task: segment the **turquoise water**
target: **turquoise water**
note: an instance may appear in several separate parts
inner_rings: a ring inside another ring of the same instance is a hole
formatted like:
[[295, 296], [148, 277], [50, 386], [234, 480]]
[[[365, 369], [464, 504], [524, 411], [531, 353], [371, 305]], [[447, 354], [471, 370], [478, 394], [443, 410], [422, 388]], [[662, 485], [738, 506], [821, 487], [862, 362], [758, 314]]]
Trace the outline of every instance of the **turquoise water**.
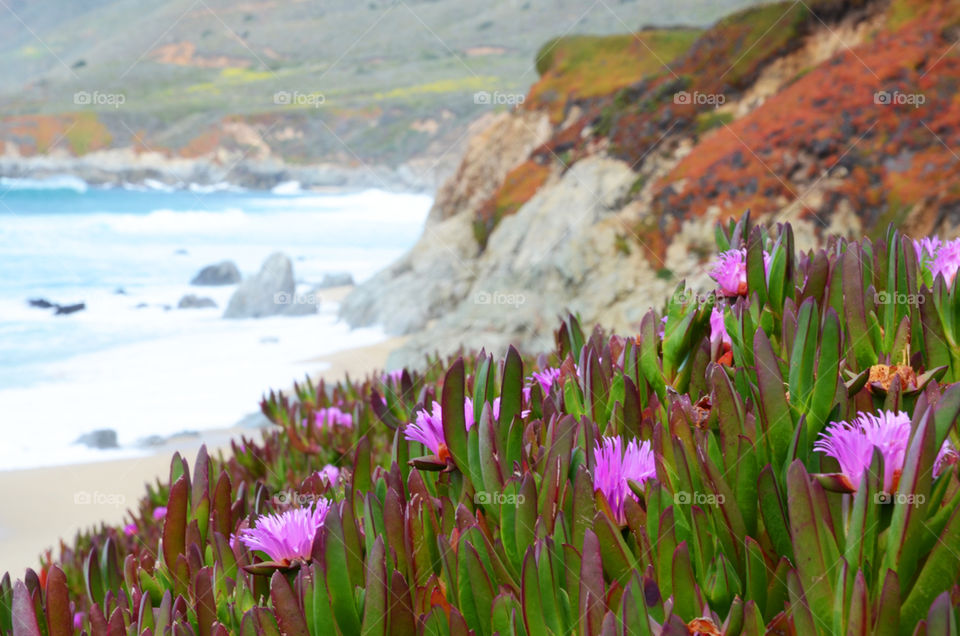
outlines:
[[[260, 391], [306, 372], [302, 360], [322, 352], [370, 343], [384, 337], [378, 330], [350, 331], [336, 320], [336, 303], [323, 303], [320, 316], [224, 322], [220, 316], [233, 287], [192, 287], [187, 283], [202, 266], [232, 259], [245, 276], [255, 273], [268, 254], [280, 250], [292, 257], [296, 278], [305, 290], [329, 272], [350, 271], [359, 282], [399, 256], [417, 240], [432, 199], [427, 196], [368, 191], [345, 194], [298, 193], [289, 195], [225, 190], [206, 192], [88, 188], [71, 178], [42, 182], [0, 180], [0, 426], [5, 434], [0, 444], [0, 466], [41, 464], [30, 438], [12, 433], [25, 418], [35, 419], [36, 402], [53, 391], [71, 399], [72, 424], [50, 423], [50, 431], [57, 443], [65, 444], [109, 415], [124, 442], [148, 434], [231, 425], [230, 418], [255, 410]], [[139, 417], [136, 423], [125, 421], [135, 404], [134, 396], [116, 396], [129, 381], [131, 393], [141, 386], [168, 391], [175, 397], [170, 413], [180, 413], [184, 404], [199, 409], [206, 393], [218, 399], [244, 402], [221, 417], [216, 410], [202, 410], [206, 418], [164, 417], [163, 403], [155, 404], [156, 417]], [[65, 317], [28, 306], [27, 300], [39, 296], [61, 304], [86, 302], [87, 310]], [[187, 292], [214, 298], [219, 309], [176, 310], [176, 302]], [[108, 395], [117, 408], [102, 405]]]

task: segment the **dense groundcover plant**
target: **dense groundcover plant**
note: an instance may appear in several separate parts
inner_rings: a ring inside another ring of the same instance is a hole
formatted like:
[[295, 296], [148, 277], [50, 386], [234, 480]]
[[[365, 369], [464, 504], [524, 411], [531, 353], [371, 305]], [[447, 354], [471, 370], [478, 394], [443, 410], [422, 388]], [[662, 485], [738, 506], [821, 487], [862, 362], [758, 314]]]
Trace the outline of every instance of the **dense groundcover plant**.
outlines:
[[960, 294], [953, 270], [928, 251], [892, 229], [878, 242], [830, 240], [822, 250], [796, 254], [790, 227], [752, 227], [746, 218], [718, 229], [718, 290], [703, 296], [680, 287], [661, 316], [652, 310], [630, 336], [584, 333], [574, 316], [560, 322], [553, 354], [533, 360], [511, 349], [501, 361], [484, 352], [431, 363], [426, 373], [399, 373], [330, 385], [307, 383], [264, 399], [263, 410], [278, 426], [258, 441], [241, 439], [227, 457], [173, 458], [169, 479], [150, 490], [127, 526], [84, 533], [36, 572], [0, 581], [0, 628], [5, 633], [36, 634], [518, 634], [956, 634], [960, 587], [960, 486], [956, 477], [957, 417], [960, 412]]

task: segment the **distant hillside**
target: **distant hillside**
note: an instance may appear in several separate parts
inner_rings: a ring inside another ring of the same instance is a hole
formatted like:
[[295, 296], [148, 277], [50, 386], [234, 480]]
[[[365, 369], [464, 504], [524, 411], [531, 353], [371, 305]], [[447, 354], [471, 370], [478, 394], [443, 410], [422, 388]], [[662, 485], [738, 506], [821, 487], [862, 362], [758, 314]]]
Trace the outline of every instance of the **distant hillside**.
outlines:
[[238, 160], [278, 158], [298, 164], [327, 161], [353, 165], [369, 162], [395, 165], [417, 156], [440, 160], [459, 145], [468, 124], [487, 111], [508, 109], [536, 79], [535, 55], [542, 42], [559, 33], [610, 34], [652, 23], [702, 25], [751, 0], [506, 0], [466, 3], [459, 0], [334, 0], [321, 2], [260, 0], [173, 0], [158, 3], [140, 0], [8, 0], [0, 10], [0, 55], [6, 63], [0, 89], [0, 155], [34, 155], [59, 151], [77, 155], [118, 147], [179, 157], [210, 157], [225, 163]]
[[715, 224], [751, 211], [754, 219], [791, 221], [800, 247], [817, 247], [825, 234], [878, 237], [891, 222], [913, 236], [960, 234], [960, 2], [940, 0], [810, 0], [763, 5], [733, 13], [704, 30], [658, 29], [600, 37], [565, 36], [550, 41], [538, 55], [539, 77], [519, 111], [502, 114], [470, 140], [463, 162], [440, 190], [422, 239], [407, 255], [346, 298], [341, 315], [355, 325], [382, 324], [391, 332], [413, 334], [395, 358], [396, 364], [420, 362], [423, 351], [523, 343], [532, 352], [551, 348], [553, 316], [578, 311], [586, 324], [605, 324], [628, 333], [649, 307], [661, 304], [681, 280], [706, 290], [704, 259], [713, 252]]

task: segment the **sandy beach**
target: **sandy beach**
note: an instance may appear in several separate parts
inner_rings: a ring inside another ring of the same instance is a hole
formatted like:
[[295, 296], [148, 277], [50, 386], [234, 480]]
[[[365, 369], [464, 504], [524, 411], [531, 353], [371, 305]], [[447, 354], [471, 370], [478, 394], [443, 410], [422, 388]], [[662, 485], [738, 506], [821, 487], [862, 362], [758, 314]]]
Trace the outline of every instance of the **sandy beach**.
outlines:
[[[161, 447], [152, 448], [141, 457], [100, 462], [0, 472], [0, 573], [10, 571], [12, 575], [22, 576], [25, 567], [38, 567], [40, 554], [49, 548], [58, 557], [60, 540], [71, 541], [77, 531], [104, 523], [119, 525], [129, 520], [128, 510], [144, 495], [146, 483], [154, 483], [157, 478], [166, 479], [172, 454], [177, 450], [192, 462], [200, 445], [205, 443], [212, 454], [219, 448], [229, 449], [229, 440], [242, 435], [260, 435], [256, 429], [238, 426], [233, 428], [205, 431], [198, 435], [173, 438]], [[401, 344], [403, 340], [398, 338], [363, 347], [341, 351], [305, 360], [318, 368], [316, 376], [331, 380], [342, 378], [346, 374], [355, 377], [383, 368], [389, 352]], [[340, 296], [345, 289], [325, 296]], [[250, 412], [256, 411], [258, 404], [251, 404]]]

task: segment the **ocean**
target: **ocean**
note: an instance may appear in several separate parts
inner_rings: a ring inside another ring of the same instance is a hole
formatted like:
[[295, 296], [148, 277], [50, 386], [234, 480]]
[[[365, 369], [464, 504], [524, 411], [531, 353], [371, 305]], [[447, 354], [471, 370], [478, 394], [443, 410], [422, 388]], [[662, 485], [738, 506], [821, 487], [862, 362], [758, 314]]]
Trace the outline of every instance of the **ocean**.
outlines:
[[[320, 314], [303, 317], [275, 317], [256, 320], [224, 320], [220, 316], [236, 286], [196, 287], [188, 283], [203, 266], [232, 259], [245, 277], [254, 274], [268, 255], [280, 250], [292, 258], [299, 291], [307, 291], [327, 273], [350, 272], [359, 283], [401, 255], [417, 240], [432, 201], [429, 196], [370, 191], [336, 194], [301, 192], [291, 183], [270, 192], [243, 191], [227, 187], [172, 190], [159, 187], [96, 189], [68, 176], [43, 181], [0, 179], [0, 470], [108, 459], [146, 452], [141, 443], [148, 437], [232, 426], [259, 407], [260, 396], [269, 388], [285, 388], [318, 366], [307, 361], [325, 353], [376, 343], [386, 336], [377, 328], [351, 330], [336, 319], [337, 303], [321, 300]], [[79, 435], [105, 427], [117, 431], [120, 449], [104, 451], [74, 444]], [[61, 304], [86, 303], [86, 310], [63, 316], [27, 304], [34, 297]], [[189, 293], [213, 298], [218, 309], [176, 309], [179, 298]]]

